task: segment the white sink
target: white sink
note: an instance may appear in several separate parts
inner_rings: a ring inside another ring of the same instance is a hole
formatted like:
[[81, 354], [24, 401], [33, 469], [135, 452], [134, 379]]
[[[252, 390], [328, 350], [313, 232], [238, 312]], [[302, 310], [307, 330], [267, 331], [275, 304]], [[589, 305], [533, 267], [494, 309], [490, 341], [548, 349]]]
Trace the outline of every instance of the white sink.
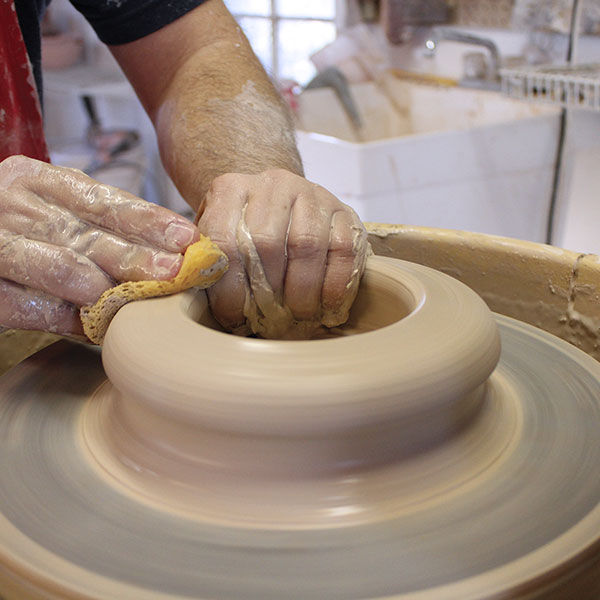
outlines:
[[365, 125], [358, 131], [353, 127], [331, 89], [310, 90], [301, 96], [298, 141], [308, 178], [324, 186], [354, 208], [363, 220], [409, 224], [475, 231], [544, 242], [553, 176], [559, 119], [557, 108], [511, 100], [496, 92], [393, 81], [388, 81], [384, 92], [372, 83], [351, 86]]

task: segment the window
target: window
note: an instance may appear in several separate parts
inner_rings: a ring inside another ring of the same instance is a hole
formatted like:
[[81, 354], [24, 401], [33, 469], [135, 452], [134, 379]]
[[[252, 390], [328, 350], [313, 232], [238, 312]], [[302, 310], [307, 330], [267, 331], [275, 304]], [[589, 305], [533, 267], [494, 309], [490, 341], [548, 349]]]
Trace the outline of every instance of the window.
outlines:
[[304, 86], [314, 76], [316, 71], [310, 60], [309, 56], [336, 38], [336, 19], [339, 15], [340, 0], [256, 0], [225, 0], [226, 5], [236, 18], [247, 36], [255, 52], [268, 72], [275, 78], [295, 80]]

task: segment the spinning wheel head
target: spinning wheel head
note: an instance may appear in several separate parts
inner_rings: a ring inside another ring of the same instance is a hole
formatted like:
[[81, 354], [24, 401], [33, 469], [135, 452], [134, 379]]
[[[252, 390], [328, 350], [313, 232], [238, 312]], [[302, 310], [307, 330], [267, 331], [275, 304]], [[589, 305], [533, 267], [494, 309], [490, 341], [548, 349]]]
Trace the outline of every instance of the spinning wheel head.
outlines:
[[213, 598], [277, 599], [382, 598], [433, 600], [519, 596], [521, 592], [542, 598], [596, 598], [599, 590], [600, 501], [598, 422], [600, 418], [600, 366], [589, 357], [546, 333], [504, 317], [493, 316], [475, 293], [445, 275], [401, 261], [377, 258], [370, 260], [363, 288], [345, 332], [335, 338], [296, 342], [236, 338], [212, 328], [205, 294], [194, 292], [128, 305], [119, 312], [108, 330], [102, 357], [110, 381], [106, 381], [97, 356], [78, 346], [60, 344], [37, 355], [0, 380], [0, 573], [13, 588], [35, 590], [37, 597], [150, 599]]

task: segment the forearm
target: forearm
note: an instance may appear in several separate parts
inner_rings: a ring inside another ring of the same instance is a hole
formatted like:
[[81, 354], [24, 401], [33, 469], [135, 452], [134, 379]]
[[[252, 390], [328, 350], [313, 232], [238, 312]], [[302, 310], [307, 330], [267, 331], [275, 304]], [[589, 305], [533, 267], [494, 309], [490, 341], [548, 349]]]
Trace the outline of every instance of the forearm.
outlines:
[[[231, 45], [220, 43], [202, 50], [188, 60], [175, 76], [155, 117], [155, 122], [163, 163], [188, 203], [196, 209], [214, 178], [227, 172], [255, 174], [271, 168], [283, 168], [303, 175], [301, 162], [295, 145], [293, 124], [286, 107], [253, 55], [240, 57], [238, 53], [226, 54]], [[240, 69], [240, 59], [246, 67]]]
[[[276, 91], [237, 25], [219, 0], [210, 0], [186, 16], [148, 38], [112, 49], [134, 86], [156, 128], [163, 163], [185, 199], [192, 207], [197, 208], [215, 177], [228, 172], [255, 174], [271, 168], [283, 168], [302, 175], [302, 166], [295, 144], [293, 123], [286, 105]], [[147, 68], [150, 55], [153, 68]], [[180, 43], [185, 39], [198, 41]]]
[[368, 247], [365, 230], [356, 213], [323, 188], [304, 179], [301, 162], [295, 145], [293, 124], [286, 107], [221, 0], [208, 0], [170, 25], [132, 43], [112, 49], [156, 126], [163, 163], [183, 196], [194, 209], [201, 207], [198, 229], [217, 243], [229, 257], [229, 271], [208, 293], [213, 314], [225, 328], [238, 332], [248, 328], [256, 334], [280, 336], [288, 326], [306, 334], [321, 323], [330, 328], [345, 322], [365, 264]]

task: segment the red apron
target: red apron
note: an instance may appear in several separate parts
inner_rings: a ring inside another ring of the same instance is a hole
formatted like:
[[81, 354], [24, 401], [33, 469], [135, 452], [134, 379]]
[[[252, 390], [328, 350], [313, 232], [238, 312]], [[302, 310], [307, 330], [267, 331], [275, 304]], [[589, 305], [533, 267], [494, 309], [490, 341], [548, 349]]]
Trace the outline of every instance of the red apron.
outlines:
[[32, 70], [18, 21], [14, 0], [0, 0], [0, 160], [12, 155], [19, 154], [50, 162], [44, 136], [41, 108]]

